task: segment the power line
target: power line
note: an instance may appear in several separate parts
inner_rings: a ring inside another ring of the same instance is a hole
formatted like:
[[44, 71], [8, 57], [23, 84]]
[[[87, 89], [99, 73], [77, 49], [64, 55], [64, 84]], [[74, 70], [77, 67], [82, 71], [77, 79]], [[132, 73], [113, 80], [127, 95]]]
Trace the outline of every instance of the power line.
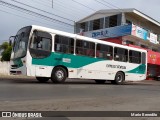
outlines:
[[118, 9], [122, 9], [120, 8], [119, 7], [112, 4], [104, 0], [100, 0]]
[[[118, 11], [118, 12], [123, 12], [123, 10], [120, 9], [120, 8], [108, 2], [106, 2], [105, 0], [101, 0], [101, 1], [95, 0], [96, 2], [102, 5], [112, 9], [115, 9], [116, 11]], [[104, 2], [107, 3], [107, 4], [104, 4]], [[100, 2], [103, 1], [103, 2]], [[111, 7], [111, 6], [113, 6]], [[108, 4], [108, 5], [107, 5]], [[110, 5], [110, 6], [109, 6]], [[116, 9], [115, 9], [116, 8]]]
[[[33, 19], [23, 16], [22, 16], [18, 14], [18, 15], [14, 13], [13, 13], [3, 10], [0, 9], [0, 11], [5, 13], [9, 14], [22, 18], [26, 20], [26, 19], [32, 21], [37, 22], [51, 26], [55, 26], [59, 28], [63, 28], [61, 27], [56, 25], [52, 25], [45, 22], [43, 22]], [[63, 27], [64, 29], [64, 26]], [[65, 27], [65, 29], [66, 29], [66, 28]], [[68, 28], [68, 30], [69, 30], [69, 29]]]
[[[66, 8], [66, 6], [59, 3], [58, 6], [61, 6], [63, 9], [59, 9], [55, 11], [60, 11], [61, 13], [64, 13], [66, 15], [67, 13], [69, 15], [75, 17], [75, 16], [73, 16], [74, 14], [72, 14], [71, 12], [68, 12], [66, 10], [64, 10], [64, 8]], [[48, 4], [44, 4], [44, 2], [41, 1], [38, 1], [38, 0], [32, 0], [34, 2], [38, 3], [39, 5], [42, 5], [48, 8], [48, 7], [51, 7]], [[70, 7], [70, 9], [72, 12], [78, 9], [72, 9], [72, 10], [71, 9], [72, 7]], [[53, 3], [56, 4], [56, 1]], [[46, 0], [45, 1], [46, 2]], [[49, 3], [49, 4], [51, 4]], [[55, 9], [55, 7], [54, 8]], [[49, 2], [49, 1], [48, 1]], [[54, 5], [55, 6], [55, 5]], [[69, 10], [69, 9], [68, 9]], [[77, 19], [77, 18], [76, 19]]]
[[[61, 6], [64, 8], [68, 8], [66, 7], [70, 8], [68, 10], [78, 11], [80, 13], [81, 11], [81, 14], [85, 12], [82, 12], [82, 9], [78, 9], [78, 7], [74, 6], [70, 6], [72, 7], [68, 6], [73, 4], [68, 4], [67, 6], [63, 4], [65, 3], [63, 2], [59, 0], [60, 1], [54, 1], [54, 4], [58, 4], [56, 5]], [[47, 0], [50, 5], [51, 2]], [[46, 0], [43, 0], [44, 1], [46, 2]], [[74, 10], [74, 8], [75, 8], [75, 9]], [[41, 1], [42, 1], [42, 0], [41, 0]]]
[[80, 5], [89, 9], [93, 11], [97, 11], [96, 10], [89, 7], [81, 3], [74, 0], [71, 0], [74, 2]]
[[5, 2], [1, 0], [0, 0], [0, 4], [1, 3], [6, 6], [8, 6], [12, 8], [16, 8], [23, 11], [28, 14], [29, 14], [29, 13], [33, 15], [33, 14], [40, 17], [44, 19], [47, 19], [53, 22], [54, 21], [65, 24], [66, 25], [73, 27], [73, 25], [59, 20], [55, 19], [52, 18], [41, 14], [33, 11], [29, 10], [26, 9], [12, 4]]
[[96, 2], [100, 4], [109, 8], [114, 9], [109, 6], [105, 4], [104, 3], [97, 0], [95, 0]]
[[52, 9], [53, 7], [53, 0], [52, 1]]
[[75, 22], [73, 20], [60, 16], [46, 11], [32, 6], [26, 4], [18, 1], [16, 0], [10, 0], [13, 1], [22, 5], [24, 5], [31, 8], [38, 10], [42, 12], [47, 13], [51, 15], [53, 15], [60, 18], [70, 21]]

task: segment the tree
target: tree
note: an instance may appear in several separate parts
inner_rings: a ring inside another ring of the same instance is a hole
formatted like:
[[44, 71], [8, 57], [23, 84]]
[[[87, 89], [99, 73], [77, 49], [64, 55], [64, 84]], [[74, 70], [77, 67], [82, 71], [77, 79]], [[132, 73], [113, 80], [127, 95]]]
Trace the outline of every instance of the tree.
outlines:
[[1, 55], [2, 55], [1, 61], [10, 61], [11, 52], [12, 50], [12, 46], [10, 46], [8, 42], [4, 42], [4, 44], [3, 42], [1, 46], [0, 44], [0, 50], [4, 50], [3, 51]]

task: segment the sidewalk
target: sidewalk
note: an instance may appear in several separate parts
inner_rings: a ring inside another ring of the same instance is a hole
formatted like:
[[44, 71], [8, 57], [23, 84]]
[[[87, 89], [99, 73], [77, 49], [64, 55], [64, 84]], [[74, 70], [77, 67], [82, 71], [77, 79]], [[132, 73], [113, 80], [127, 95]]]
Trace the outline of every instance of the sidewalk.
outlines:
[[21, 79], [25, 79], [23, 78], [28, 79], [35, 79], [35, 77], [31, 77], [20, 75], [6, 75], [0, 74], [0, 80], [5, 79], [18, 79], [16, 78]]
[[132, 84], [136, 84], [139, 85], [137, 84], [143, 85], [141, 84], [148, 85], [160, 85], [160, 81], [156, 80], [144, 80], [140, 81], [137, 81], [133, 82], [135, 81], [129, 82], [128, 83]]

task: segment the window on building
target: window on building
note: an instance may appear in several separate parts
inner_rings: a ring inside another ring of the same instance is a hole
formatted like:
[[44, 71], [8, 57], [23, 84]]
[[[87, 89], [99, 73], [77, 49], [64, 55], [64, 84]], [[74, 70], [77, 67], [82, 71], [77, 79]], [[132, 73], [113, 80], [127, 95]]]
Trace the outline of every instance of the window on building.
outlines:
[[97, 58], [103, 58], [111, 60], [113, 59], [113, 47], [111, 46], [99, 44], [97, 44], [97, 48], [96, 55]]
[[127, 62], [128, 60], [128, 50], [126, 49], [115, 47], [114, 50], [114, 60], [116, 61]]
[[82, 24], [81, 22], [79, 26], [80, 32], [84, 32], [88, 31], [88, 22], [83, 22]]
[[157, 52], [159, 50], [152, 48], [152, 51]]
[[130, 44], [134, 45], [134, 42], [127, 40], [126, 39], [126, 44]]
[[157, 40], [159, 43], [157, 44], [160, 44], [160, 35], [157, 34]]
[[141, 45], [142, 48], [148, 49], [148, 47], [144, 45]]
[[117, 24], [118, 16], [116, 15], [112, 16], [110, 16], [109, 21], [109, 27], [113, 27], [117, 26]]
[[117, 17], [117, 26], [123, 25], [122, 24], [122, 14], [118, 14]]
[[140, 64], [141, 62], [141, 52], [137, 52], [137, 51], [130, 50], [129, 53], [129, 62], [132, 63]]
[[93, 20], [93, 30], [97, 30], [100, 29], [100, 19], [95, 19], [97, 20]]
[[84, 32], [85, 28], [85, 21], [84, 23], [80, 23], [80, 31], [83, 30]]
[[89, 23], [89, 31], [92, 31], [93, 29], [93, 21], [92, 19]]
[[72, 38], [67, 37], [63, 36], [56, 35], [55, 38], [55, 51], [58, 52], [70, 54], [73, 54], [74, 52], [74, 39]]
[[94, 30], [103, 29], [104, 25], [104, 18], [99, 18], [101, 19], [97, 19], [90, 22], [90, 30]]
[[81, 55], [86, 56], [95, 57], [95, 43], [81, 40], [76, 40], [76, 53], [77, 55]]
[[109, 28], [109, 17], [105, 17], [105, 28]]
[[129, 20], [126, 20], [126, 23], [129, 25], [133, 23]]
[[147, 30], [147, 37], [150, 38], [150, 32], [151, 31]]

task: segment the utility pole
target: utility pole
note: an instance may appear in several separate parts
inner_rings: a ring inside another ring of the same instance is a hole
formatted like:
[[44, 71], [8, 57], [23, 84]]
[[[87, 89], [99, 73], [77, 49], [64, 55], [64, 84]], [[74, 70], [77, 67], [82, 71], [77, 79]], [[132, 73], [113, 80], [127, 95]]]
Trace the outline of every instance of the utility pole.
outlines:
[[53, 0], [52, 1], [52, 9], [53, 7]]

